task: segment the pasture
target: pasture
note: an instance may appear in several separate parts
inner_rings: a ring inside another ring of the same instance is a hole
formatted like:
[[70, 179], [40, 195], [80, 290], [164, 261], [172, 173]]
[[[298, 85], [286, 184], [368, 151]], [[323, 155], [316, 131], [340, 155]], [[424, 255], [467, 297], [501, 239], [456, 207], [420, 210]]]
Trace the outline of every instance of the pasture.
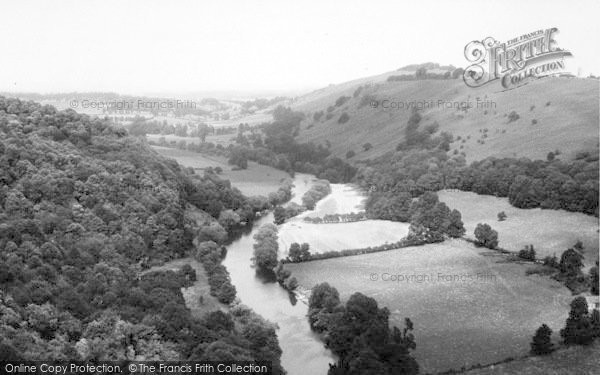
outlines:
[[[588, 215], [561, 210], [533, 209], [520, 209], [510, 205], [507, 198], [502, 198], [466, 192], [442, 190], [438, 192], [439, 200], [444, 202], [452, 209], [456, 209], [461, 212], [466, 231], [466, 236], [474, 239], [474, 229], [478, 223], [487, 223], [498, 232], [499, 246], [508, 250], [517, 251], [521, 249], [526, 245], [533, 244], [539, 259], [554, 254], [559, 258], [563, 251], [572, 247], [578, 239], [584, 244], [584, 263], [586, 269], [594, 265], [598, 257], [598, 218]], [[502, 211], [506, 212], [507, 217], [505, 221], [498, 221], [497, 214]]]
[[251, 196], [256, 196], [260, 195], [267, 196], [269, 193], [277, 191], [282, 180], [290, 177], [286, 172], [250, 161], [248, 163], [248, 168], [244, 170], [234, 170], [232, 165], [228, 164], [226, 158], [222, 157], [197, 153], [185, 150], [158, 146], [152, 146], [158, 153], [166, 157], [174, 159], [180, 164], [185, 167], [190, 167], [196, 169], [198, 174], [208, 167], [220, 167], [224, 170], [220, 175], [221, 178], [231, 181], [232, 186], [238, 188], [244, 195]]
[[545, 277], [524, 275], [527, 266], [508, 262], [496, 252], [478, 248], [463, 240], [452, 240], [441, 243], [370, 254], [285, 265], [299, 281], [302, 287], [311, 288], [318, 283], [327, 282], [337, 288], [343, 301], [356, 291], [376, 299], [381, 307], [386, 306], [391, 312], [390, 319], [391, 325], [404, 326], [404, 317], [409, 317], [414, 323], [417, 348], [414, 353], [424, 373], [498, 361], [511, 356], [520, 356], [529, 351], [529, 344], [535, 331], [544, 322], [556, 332], [563, 326], [569, 310], [570, 292], [558, 282]]

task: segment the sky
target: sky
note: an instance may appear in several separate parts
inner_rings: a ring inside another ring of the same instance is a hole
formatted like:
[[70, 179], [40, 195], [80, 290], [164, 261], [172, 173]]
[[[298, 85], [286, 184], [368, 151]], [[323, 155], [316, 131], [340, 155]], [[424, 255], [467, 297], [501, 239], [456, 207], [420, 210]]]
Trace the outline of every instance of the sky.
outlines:
[[53, 93], [79, 91], [108, 91], [129, 94], [204, 92], [215, 91], [266, 92], [304, 91], [395, 70], [405, 65], [430, 61], [464, 67], [468, 65], [463, 53], [466, 43], [490, 36], [503, 41], [540, 29], [558, 27], [557, 41], [559, 46], [572, 52], [574, 56], [567, 66], [574, 74], [600, 74], [600, 27], [597, 21], [600, 13], [600, 0], [543, 0], [369, 1], [345, 0], [293, 1], [283, 0], [165, 1], [159, 0], [99, 1], [18, 1], [0, 0], [0, 91]]

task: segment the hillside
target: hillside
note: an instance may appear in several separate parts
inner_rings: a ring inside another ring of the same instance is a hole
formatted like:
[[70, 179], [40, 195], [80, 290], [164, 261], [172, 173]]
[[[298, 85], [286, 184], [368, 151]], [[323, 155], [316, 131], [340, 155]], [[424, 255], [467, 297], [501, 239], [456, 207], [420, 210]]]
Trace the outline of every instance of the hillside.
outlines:
[[[492, 156], [505, 157], [528, 157], [534, 159], [545, 159], [547, 154], [558, 149], [564, 159], [571, 159], [580, 151], [598, 152], [598, 115], [599, 85], [597, 80], [573, 78], [544, 78], [513, 90], [499, 92], [499, 85], [495, 84], [474, 89], [466, 86], [461, 79], [433, 79], [406, 81], [387, 81], [389, 76], [412, 73], [409, 71], [395, 71], [324, 88], [298, 98], [292, 105], [293, 109], [304, 112], [307, 116], [301, 126], [299, 141], [311, 141], [322, 144], [331, 143], [330, 149], [334, 155], [344, 157], [349, 150], [356, 152], [355, 160], [372, 158], [394, 150], [399, 141], [403, 139], [405, 126], [411, 113], [410, 103], [427, 107], [421, 112], [425, 125], [439, 123], [439, 132], [447, 131], [462, 139], [451, 144], [451, 151], [464, 152], [468, 162]], [[336, 100], [344, 95], [350, 98], [342, 105], [336, 106]], [[474, 107], [465, 111], [459, 107], [461, 103], [469, 103]], [[513, 110], [520, 117], [514, 121], [509, 121], [509, 115]], [[338, 121], [343, 113], [347, 113], [349, 120], [343, 124]], [[368, 151], [363, 151], [362, 145], [368, 142], [374, 147]], [[382, 108], [392, 106], [396, 103], [404, 102], [404, 108]], [[324, 111], [319, 120], [314, 120], [314, 113]], [[375, 109], [369, 104], [375, 100], [379, 105]], [[482, 105], [477, 109], [477, 97]]]
[[[236, 291], [222, 262], [223, 255], [221, 247], [229, 234], [254, 220], [256, 212], [264, 208], [256, 206], [229, 183], [210, 173], [200, 176], [155, 152], [141, 139], [132, 136], [109, 121], [34, 103], [0, 97], [0, 360], [76, 360], [87, 361], [132, 359], [139, 360], [212, 360], [224, 358], [271, 361], [274, 373], [282, 373], [279, 360], [281, 354], [274, 327], [252, 312], [243, 308], [220, 311], [235, 299]], [[223, 306], [208, 298], [216, 310], [200, 315], [192, 314], [181, 289], [201, 286]], [[195, 256], [203, 265], [180, 263], [181, 268], [144, 270], [185, 256]]]

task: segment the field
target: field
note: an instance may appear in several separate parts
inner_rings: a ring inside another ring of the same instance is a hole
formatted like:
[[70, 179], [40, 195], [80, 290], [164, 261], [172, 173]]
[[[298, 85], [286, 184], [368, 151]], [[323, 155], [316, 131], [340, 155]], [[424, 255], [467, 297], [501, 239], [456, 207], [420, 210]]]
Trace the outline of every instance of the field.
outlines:
[[[315, 284], [326, 281], [338, 289], [343, 300], [356, 291], [372, 297], [391, 311], [391, 324], [402, 326], [405, 316], [414, 322], [417, 347], [415, 354], [423, 373], [479, 364], [490, 363], [528, 352], [530, 339], [541, 323], [547, 323], [556, 333], [563, 326], [568, 314], [568, 303], [571, 299], [569, 291], [556, 281], [537, 276], [525, 276], [526, 266], [507, 262], [498, 253], [477, 248], [461, 239], [440, 243], [364, 255], [285, 265], [305, 288], [312, 288]], [[394, 275], [404, 275], [394, 279]]]
[[363, 210], [363, 202], [366, 197], [358, 190], [346, 184], [330, 184], [331, 188], [331, 193], [327, 196], [318, 202], [314, 210], [305, 212], [301, 217], [322, 217], [328, 214], [344, 214]]
[[[327, 139], [331, 144], [331, 150], [336, 156], [343, 157], [350, 149], [357, 153], [352, 160], [373, 158], [394, 150], [397, 144], [403, 139], [405, 126], [412, 111], [405, 104], [403, 108], [382, 108], [386, 99], [386, 107], [390, 107], [392, 103], [421, 103], [422, 126], [436, 122], [440, 125], [439, 132], [448, 131], [456, 137], [461, 136], [463, 140], [451, 144], [451, 151], [465, 152], [467, 161], [479, 160], [489, 156], [506, 157], [525, 157], [544, 160], [549, 152], [559, 149], [564, 160], [572, 158], [577, 151], [585, 150], [598, 153], [598, 104], [599, 96], [598, 81], [593, 79], [565, 78], [551, 78], [541, 79], [514, 90], [503, 91], [491, 89], [487, 86], [476, 88], [468, 88], [461, 79], [394, 82], [386, 82], [387, 77], [399, 72], [391, 72], [385, 74], [327, 87], [298, 98], [293, 107], [308, 114], [300, 133], [300, 141], [311, 141], [323, 144]], [[312, 121], [313, 112], [326, 111], [341, 96], [352, 97], [349, 101], [332, 112], [332, 116], [328, 121], [325, 115], [318, 121]], [[367, 103], [361, 104], [361, 99], [367, 93], [381, 104], [375, 109]], [[358, 97], [352, 98], [354, 92], [360, 85], [371, 84]], [[468, 103], [473, 107], [466, 112], [458, 109], [456, 103]], [[349, 121], [340, 125], [337, 120], [343, 112], [349, 115]], [[519, 115], [519, 119], [509, 123], [507, 116], [513, 110]], [[361, 146], [368, 141], [374, 148], [365, 152]]]
[[381, 220], [369, 220], [349, 223], [329, 224], [314, 224], [304, 222], [296, 218], [288, 221], [279, 227], [279, 242], [280, 250], [285, 254], [293, 242], [301, 243], [305, 242], [309, 243], [312, 253], [320, 253], [333, 250], [339, 250], [360, 248], [381, 245], [387, 242], [392, 243], [400, 240], [408, 234], [408, 224]]
[[179, 149], [157, 146], [152, 147], [163, 156], [175, 159], [184, 167], [191, 167], [198, 170], [202, 170], [208, 167], [220, 167], [224, 170], [220, 176], [224, 179], [228, 180], [244, 194], [248, 196], [259, 195], [267, 196], [271, 192], [275, 192], [279, 187], [282, 180], [290, 177], [287, 173], [273, 168], [249, 161], [247, 170], [233, 170], [224, 157], [207, 155]]
[[[293, 242], [301, 243], [306, 242], [311, 246], [311, 252], [318, 253], [329, 251], [360, 248], [381, 245], [387, 242], [397, 242], [408, 234], [408, 224], [381, 220], [369, 220], [357, 222], [329, 224], [317, 224], [307, 223], [301, 220], [305, 217], [321, 217], [327, 214], [357, 212], [361, 210], [365, 197], [360, 191], [348, 185], [342, 184], [331, 184], [331, 193], [318, 202], [314, 210], [307, 211], [289, 220], [279, 227], [279, 246], [284, 255]], [[296, 196], [291, 200], [301, 204], [301, 197], [310, 185], [310, 178], [307, 182], [308, 175], [297, 175], [294, 181]]]
[[[474, 229], [478, 223], [488, 223], [494, 230], [498, 231], [499, 246], [508, 250], [517, 251], [521, 249], [526, 245], [533, 244], [539, 258], [555, 254], [558, 258], [563, 251], [574, 245], [577, 240], [581, 240], [585, 248], [585, 256], [584, 263], [587, 268], [593, 266], [598, 258], [598, 219], [592, 216], [560, 210], [526, 209], [520, 209], [510, 205], [507, 198], [501, 198], [468, 192], [446, 191], [437, 192], [440, 200], [444, 202], [452, 209], [458, 209], [461, 213], [468, 237], [474, 238]], [[497, 214], [502, 211], [507, 214], [507, 220], [500, 222], [497, 218]]]
[[539, 357], [530, 357], [480, 369], [473, 370], [465, 372], [466, 375], [590, 375], [597, 374], [600, 367], [600, 343], [597, 342], [589, 347], [571, 347], [561, 349], [547, 356]]

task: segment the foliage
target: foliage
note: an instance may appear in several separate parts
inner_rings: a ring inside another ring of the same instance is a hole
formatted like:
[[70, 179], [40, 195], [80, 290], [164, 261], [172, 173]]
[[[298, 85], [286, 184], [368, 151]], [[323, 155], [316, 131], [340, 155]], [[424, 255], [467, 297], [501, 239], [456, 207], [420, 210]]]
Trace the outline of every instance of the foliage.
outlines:
[[277, 241], [277, 227], [272, 224], [265, 224], [259, 228], [259, 229], [253, 237], [255, 239], [253, 263], [260, 270], [272, 271], [277, 265], [278, 242]]
[[360, 293], [353, 294], [345, 304], [341, 304], [338, 291], [326, 283], [315, 285], [309, 299], [309, 312], [308, 317], [312, 328], [319, 332], [324, 332], [326, 344], [338, 357], [338, 362], [330, 367], [328, 374], [417, 374], [419, 370], [418, 364], [409, 352], [417, 347], [412, 333], [413, 325], [409, 318], [405, 320], [405, 327], [402, 331], [396, 327], [389, 328], [389, 310], [385, 308], [379, 308], [375, 299], [366, 296]]
[[498, 245], [498, 235], [497, 231], [493, 230], [488, 224], [482, 223], [478, 223], [474, 232], [476, 238], [479, 245], [492, 249], [495, 249]]
[[536, 253], [534, 248], [533, 245], [526, 245], [525, 248], [520, 250], [518, 254], [518, 256], [522, 259], [534, 261], [536, 258]]
[[553, 350], [553, 344], [551, 339], [552, 331], [546, 324], [542, 324], [536, 331], [531, 343], [531, 353], [535, 355], [545, 355], [551, 353]]
[[[220, 180], [215, 174], [196, 175], [154, 152], [142, 139], [128, 136], [125, 130], [114, 126], [109, 121], [34, 103], [0, 97], [0, 300], [0, 349], [4, 356], [26, 360], [184, 360], [202, 357], [211, 344], [227, 341], [232, 353], [244, 353], [243, 359], [272, 360], [280, 374], [279, 351], [273, 347], [257, 350], [254, 339], [243, 336], [245, 323], [237, 322], [239, 329], [217, 328], [214, 315], [204, 319], [193, 316], [185, 304], [181, 290], [197, 280], [195, 270], [186, 265], [179, 271], [142, 271], [147, 268], [194, 252], [194, 242], [215, 241], [201, 250], [211, 289], [222, 301], [230, 301], [235, 292], [226, 281], [229, 277], [220, 262], [222, 255], [219, 245], [228, 237], [228, 231], [255, 220], [255, 206], [227, 181]], [[203, 211], [204, 223], [189, 218], [185, 210], [193, 206]], [[269, 337], [276, 343], [274, 330]]]

